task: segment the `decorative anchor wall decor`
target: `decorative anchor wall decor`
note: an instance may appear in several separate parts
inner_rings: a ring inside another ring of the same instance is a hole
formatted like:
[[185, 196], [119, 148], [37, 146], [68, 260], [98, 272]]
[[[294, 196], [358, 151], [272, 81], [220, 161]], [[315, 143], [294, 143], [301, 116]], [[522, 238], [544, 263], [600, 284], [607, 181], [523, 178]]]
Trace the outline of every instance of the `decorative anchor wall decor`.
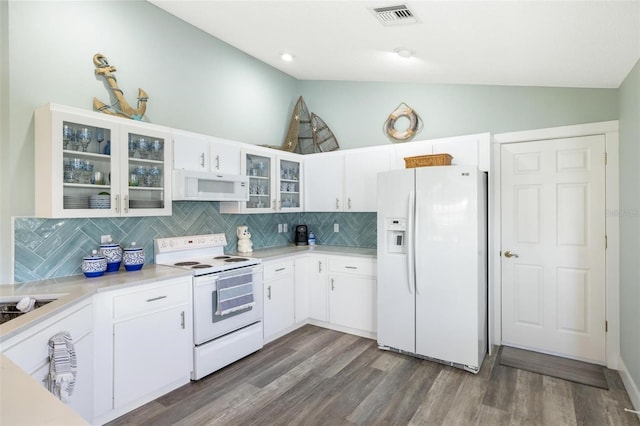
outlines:
[[142, 120], [146, 110], [146, 105], [148, 98], [148, 94], [141, 88], [138, 89], [138, 98], [137, 108], [132, 108], [125, 99], [122, 90], [118, 87], [116, 78], [113, 74], [116, 70], [115, 66], [111, 66], [104, 55], [98, 53], [93, 57], [93, 61], [97, 69], [95, 71], [96, 75], [100, 75], [104, 76], [117, 100], [116, 102], [110, 105], [104, 103], [94, 97], [93, 104], [95, 110], [103, 112], [107, 114], [124, 117], [136, 120]]

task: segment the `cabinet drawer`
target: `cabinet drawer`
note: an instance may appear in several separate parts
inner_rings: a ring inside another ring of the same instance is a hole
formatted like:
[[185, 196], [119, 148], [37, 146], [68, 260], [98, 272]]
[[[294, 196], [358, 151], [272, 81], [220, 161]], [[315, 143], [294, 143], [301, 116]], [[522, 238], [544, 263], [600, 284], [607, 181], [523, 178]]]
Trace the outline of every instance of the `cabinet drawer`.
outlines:
[[270, 263], [265, 263], [263, 269], [263, 280], [266, 282], [275, 279], [279, 277], [288, 275], [294, 273], [294, 261], [290, 261]]
[[114, 297], [113, 304], [113, 313], [114, 319], [117, 319], [178, 305], [185, 304], [190, 302], [190, 290], [191, 282], [189, 281], [174, 282], [167, 285], [160, 285], [149, 288], [139, 291], [129, 293]]
[[376, 266], [375, 261], [371, 259], [347, 257], [331, 257], [329, 263], [331, 273], [332, 272], [356, 274], [361, 275], [374, 276], [376, 272]]

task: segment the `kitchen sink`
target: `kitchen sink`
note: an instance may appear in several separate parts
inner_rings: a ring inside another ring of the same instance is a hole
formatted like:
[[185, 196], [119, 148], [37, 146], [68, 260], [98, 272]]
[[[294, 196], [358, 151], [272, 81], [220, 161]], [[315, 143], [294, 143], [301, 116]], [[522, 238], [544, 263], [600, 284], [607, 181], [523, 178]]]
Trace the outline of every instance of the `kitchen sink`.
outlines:
[[[7, 322], [17, 317], [26, 313], [21, 311], [17, 309], [17, 304], [19, 300], [14, 300], [10, 301], [4, 300], [0, 300], [0, 324]], [[36, 309], [56, 300], [56, 299], [37, 298], [33, 309]]]

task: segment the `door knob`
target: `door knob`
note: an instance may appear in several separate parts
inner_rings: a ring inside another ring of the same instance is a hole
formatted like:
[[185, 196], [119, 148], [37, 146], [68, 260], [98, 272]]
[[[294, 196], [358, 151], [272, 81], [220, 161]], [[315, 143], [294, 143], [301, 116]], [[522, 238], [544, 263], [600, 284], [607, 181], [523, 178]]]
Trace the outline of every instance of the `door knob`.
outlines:
[[518, 254], [510, 252], [509, 250], [508, 250], [504, 252], [504, 256], [507, 258], [509, 258], [513, 257], [517, 258], [519, 257]]

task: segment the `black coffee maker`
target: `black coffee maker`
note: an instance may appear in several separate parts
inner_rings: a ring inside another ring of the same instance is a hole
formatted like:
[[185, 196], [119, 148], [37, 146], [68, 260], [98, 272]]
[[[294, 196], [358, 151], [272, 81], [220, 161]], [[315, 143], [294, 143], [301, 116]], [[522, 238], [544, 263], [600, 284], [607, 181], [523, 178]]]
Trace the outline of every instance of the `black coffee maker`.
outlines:
[[297, 225], [295, 228], [295, 232], [294, 241], [295, 245], [299, 246], [304, 245], [308, 245], [308, 229], [306, 225]]

